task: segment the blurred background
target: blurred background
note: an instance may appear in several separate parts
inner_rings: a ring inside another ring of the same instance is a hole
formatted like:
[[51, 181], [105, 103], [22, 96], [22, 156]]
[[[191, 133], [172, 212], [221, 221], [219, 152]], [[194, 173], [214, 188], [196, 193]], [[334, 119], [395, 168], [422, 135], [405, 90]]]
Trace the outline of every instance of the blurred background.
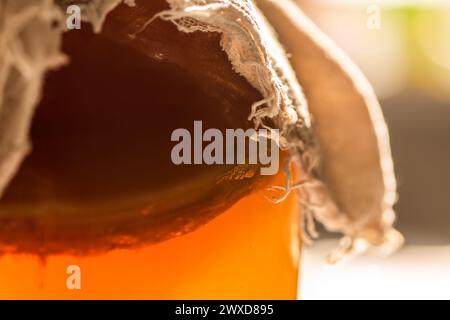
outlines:
[[392, 146], [399, 187], [399, 201], [396, 207], [398, 214], [397, 228], [406, 236], [406, 246], [394, 256], [381, 260], [371, 255], [361, 256], [334, 267], [324, 265], [324, 258], [336, 245], [336, 241], [326, 237], [305, 250], [305, 266], [301, 279], [301, 298], [380, 298], [421, 298], [426, 299], [441, 298], [450, 299], [450, 0], [403, 0], [297, 0], [304, 12], [355, 61], [372, 83], [379, 98], [390, 129]]

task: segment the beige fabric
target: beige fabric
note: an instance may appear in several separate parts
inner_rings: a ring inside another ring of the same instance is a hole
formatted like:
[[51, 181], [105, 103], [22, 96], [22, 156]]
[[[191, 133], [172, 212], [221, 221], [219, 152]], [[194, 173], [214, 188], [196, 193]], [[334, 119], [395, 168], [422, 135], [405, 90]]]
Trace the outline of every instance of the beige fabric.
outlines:
[[319, 151], [319, 162], [313, 174], [317, 181], [302, 189], [315, 200], [310, 202], [308, 208], [321, 223], [329, 230], [341, 232], [347, 235], [343, 240], [343, 248], [331, 260], [337, 259], [344, 252], [357, 249], [359, 240], [365, 240], [373, 245], [380, 246], [387, 252], [395, 250], [403, 241], [402, 237], [392, 226], [395, 219], [393, 208], [397, 198], [395, 173], [391, 154], [388, 130], [379, 104], [371, 86], [357, 66], [325, 35], [306, 17], [292, 0], [255, 0], [277, 32], [279, 39], [291, 56], [290, 61], [301, 84], [307, 93], [309, 109], [314, 119], [314, 133]]
[[[39, 101], [44, 77], [47, 71], [58, 67], [70, 60], [61, 53], [61, 38], [65, 28], [66, 16], [63, 8], [73, 3], [81, 4], [83, 19], [92, 23], [96, 31], [100, 31], [103, 22], [108, 12], [114, 8], [121, 0], [87, 0], [82, 1], [64, 0], [5, 0], [0, 0], [0, 199], [6, 187], [17, 171], [24, 158], [30, 151], [29, 130], [35, 107]], [[125, 0], [129, 5], [133, 5], [133, 0]]]
[[0, 195], [17, 170], [21, 162], [30, 150], [30, 144], [28, 140], [29, 129], [35, 106], [39, 102], [43, 78], [48, 69], [61, 65], [66, 60], [60, 52], [60, 35], [62, 31], [61, 26], [52, 25], [53, 21], [61, 22], [61, 11], [54, 7], [52, 0], [0, 0]]

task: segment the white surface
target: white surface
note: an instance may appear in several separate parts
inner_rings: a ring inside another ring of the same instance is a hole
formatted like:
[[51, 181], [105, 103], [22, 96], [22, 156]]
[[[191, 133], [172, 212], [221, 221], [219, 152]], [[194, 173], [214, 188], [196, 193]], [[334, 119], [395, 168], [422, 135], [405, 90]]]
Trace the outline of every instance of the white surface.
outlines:
[[450, 299], [450, 246], [405, 246], [402, 250], [387, 258], [381, 258], [373, 254], [367, 254], [347, 260], [335, 266], [327, 265], [324, 261], [326, 256], [337, 244], [336, 240], [323, 240], [317, 242], [312, 246], [305, 249], [302, 264], [302, 270], [300, 282], [300, 299], [313, 299]]

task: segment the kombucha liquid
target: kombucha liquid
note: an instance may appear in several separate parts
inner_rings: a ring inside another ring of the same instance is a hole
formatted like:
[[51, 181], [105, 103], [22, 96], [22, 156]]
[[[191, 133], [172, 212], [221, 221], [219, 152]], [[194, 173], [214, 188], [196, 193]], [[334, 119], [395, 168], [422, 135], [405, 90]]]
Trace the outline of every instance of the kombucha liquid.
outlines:
[[[258, 191], [242, 199], [228, 210], [194, 232], [153, 245], [134, 250], [117, 250], [97, 256], [77, 256], [62, 255], [48, 256], [44, 261], [33, 255], [5, 255], [0, 258], [0, 299], [296, 299], [299, 256], [298, 220], [299, 214], [295, 195], [291, 195], [286, 201], [276, 206], [264, 198], [263, 191]], [[66, 272], [69, 265], [78, 265], [81, 271], [81, 290], [68, 290], [66, 283], [69, 276]], [[282, 182], [281, 176], [278, 182]]]

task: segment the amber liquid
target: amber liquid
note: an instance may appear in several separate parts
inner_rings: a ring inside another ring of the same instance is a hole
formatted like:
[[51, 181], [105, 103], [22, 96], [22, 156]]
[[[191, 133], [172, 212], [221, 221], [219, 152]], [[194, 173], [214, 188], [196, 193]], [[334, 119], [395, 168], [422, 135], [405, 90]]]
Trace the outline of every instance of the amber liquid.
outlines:
[[[44, 262], [34, 255], [7, 255], [0, 258], [0, 299], [296, 299], [299, 256], [298, 213], [295, 196], [290, 196], [283, 204], [275, 205], [264, 198], [262, 192], [256, 192], [240, 201], [218, 217], [192, 233], [157, 244], [133, 250], [118, 250], [96, 256], [78, 257], [66, 255], [48, 256]], [[69, 276], [66, 272], [69, 265], [78, 265], [81, 271], [80, 290], [68, 290], [66, 283]]]

